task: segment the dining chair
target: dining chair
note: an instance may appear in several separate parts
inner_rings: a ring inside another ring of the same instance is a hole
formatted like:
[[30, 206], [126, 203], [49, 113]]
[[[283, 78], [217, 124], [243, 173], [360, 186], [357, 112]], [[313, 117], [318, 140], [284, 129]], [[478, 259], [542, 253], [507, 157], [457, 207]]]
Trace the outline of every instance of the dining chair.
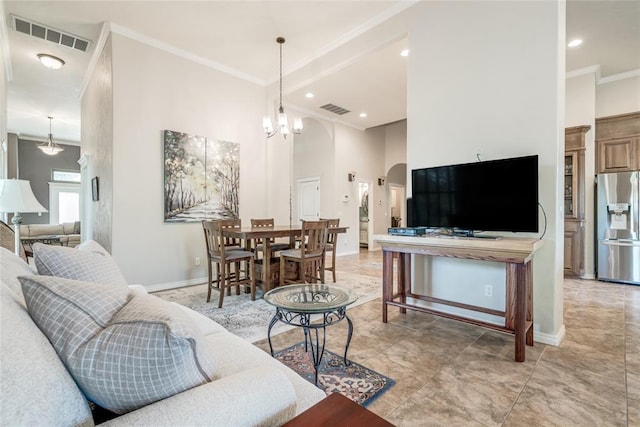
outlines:
[[[336, 283], [336, 273], [335, 266], [336, 262], [337, 242], [338, 233], [332, 233], [328, 232], [326, 248], [326, 252], [331, 252], [331, 256], [332, 260], [330, 267], [326, 266], [325, 262], [325, 271], [330, 270], [332, 273], [333, 283]], [[328, 223], [328, 229], [340, 227], [339, 226], [340, 219], [326, 219], [320, 218], [320, 220], [326, 220]]]
[[[255, 219], [251, 218], [251, 228], [274, 228], [274, 218], [262, 219]], [[270, 238], [269, 243], [271, 254], [285, 250], [290, 248], [289, 243], [280, 243], [276, 242], [274, 238]], [[259, 253], [262, 252], [264, 257], [264, 243], [262, 238], [254, 240], [255, 245], [254, 249], [256, 259], [259, 259]]]
[[[230, 296], [232, 287], [236, 286], [236, 294], [240, 295], [240, 286], [250, 286], [251, 300], [255, 301], [255, 287], [254, 256], [252, 252], [244, 250], [236, 246], [227, 246], [229, 240], [224, 234], [225, 228], [234, 227], [234, 220], [204, 221], [202, 222], [206, 242], [208, 261], [208, 283], [207, 302], [210, 301], [212, 288], [214, 288], [213, 273], [213, 264], [216, 264], [217, 281], [219, 292], [218, 308], [222, 308], [225, 290]], [[243, 269], [241, 263], [245, 264]]]
[[[302, 221], [302, 226], [301, 235], [304, 242], [299, 249], [290, 249], [280, 252], [280, 285], [305, 282], [316, 283], [319, 279], [320, 283], [324, 283], [324, 262], [327, 239], [328, 221]], [[287, 262], [292, 262], [298, 264], [298, 273], [296, 279], [286, 279], [286, 266]]]

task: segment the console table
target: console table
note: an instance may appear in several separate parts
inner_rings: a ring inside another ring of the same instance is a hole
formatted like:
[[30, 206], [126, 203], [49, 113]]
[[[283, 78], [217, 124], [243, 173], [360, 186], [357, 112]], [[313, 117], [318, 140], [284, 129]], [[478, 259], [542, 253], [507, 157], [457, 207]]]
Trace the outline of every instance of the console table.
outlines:
[[[515, 335], [515, 360], [522, 363], [525, 359], [525, 344], [533, 347], [533, 307], [532, 284], [533, 279], [532, 262], [534, 253], [542, 246], [542, 240], [518, 238], [482, 239], [445, 236], [426, 237], [409, 236], [375, 235], [373, 240], [382, 246], [383, 254], [383, 296], [382, 319], [386, 324], [388, 306], [397, 306], [403, 314], [407, 308], [461, 321]], [[413, 293], [411, 286], [411, 254], [502, 262], [506, 265], [506, 288], [505, 311], [497, 310]], [[441, 304], [503, 317], [505, 321], [503, 326], [440, 311], [408, 302], [407, 298]], [[397, 257], [397, 286], [394, 292], [393, 260]]]

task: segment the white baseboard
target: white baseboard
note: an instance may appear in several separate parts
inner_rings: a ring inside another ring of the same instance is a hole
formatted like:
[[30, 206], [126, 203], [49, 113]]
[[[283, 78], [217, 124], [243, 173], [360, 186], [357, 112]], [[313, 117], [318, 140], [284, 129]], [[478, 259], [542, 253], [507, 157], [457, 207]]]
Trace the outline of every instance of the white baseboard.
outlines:
[[558, 347], [565, 335], [565, 327], [563, 323], [558, 333], [554, 335], [550, 334], [542, 333], [538, 331], [534, 331], [534, 341], [541, 343], [550, 345]]
[[203, 284], [207, 282], [207, 277], [203, 277], [182, 281], [178, 281], [174, 282], [164, 283], [149, 285], [144, 286], [148, 293], [184, 287], [196, 285]]
[[590, 274], [586, 274], [582, 276], [581, 275], [581, 279], [590, 280], [594, 280], [596, 279], [595, 274], [591, 273]]

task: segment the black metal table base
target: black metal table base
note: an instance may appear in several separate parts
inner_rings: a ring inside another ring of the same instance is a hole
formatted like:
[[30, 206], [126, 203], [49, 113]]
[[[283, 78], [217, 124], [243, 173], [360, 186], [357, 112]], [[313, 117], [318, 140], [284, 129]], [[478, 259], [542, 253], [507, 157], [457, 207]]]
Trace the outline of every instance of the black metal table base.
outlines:
[[[274, 357], [274, 353], [271, 338], [271, 331], [274, 325], [279, 321], [289, 325], [303, 327], [305, 338], [305, 351], [309, 350], [307, 343], [310, 348], [315, 371], [315, 383], [317, 386], [318, 374], [318, 370], [325, 350], [326, 332], [326, 327], [346, 319], [348, 323], [348, 332], [344, 355], [344, 362], [347, 367], [350, 363], [347, 358], [348, 350], [352, 336], [353, 330], [353, 324], [350, 318], [346, 314], [346, 307], [342, 307], [338, 309], [322, 313], [304, 313], [289, 311], [280, 308], [276, 308], [276, 313], [269, 323], [268, 332], [268, 339], [271, 356]], [[318, 321], [312, 323], [312, 316], [316, 314], [322, 315], [322, 322]]]

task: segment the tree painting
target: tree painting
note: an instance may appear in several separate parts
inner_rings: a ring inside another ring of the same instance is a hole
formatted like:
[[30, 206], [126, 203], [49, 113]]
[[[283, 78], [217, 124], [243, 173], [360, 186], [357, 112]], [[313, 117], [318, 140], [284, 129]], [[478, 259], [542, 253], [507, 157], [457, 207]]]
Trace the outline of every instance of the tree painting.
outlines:
[[239, 144], [226, 141], [216, 141], [203, 137], [164, 129], [164, 212], [165, 222], [198, 222], [205, 219], [239, 218]]

